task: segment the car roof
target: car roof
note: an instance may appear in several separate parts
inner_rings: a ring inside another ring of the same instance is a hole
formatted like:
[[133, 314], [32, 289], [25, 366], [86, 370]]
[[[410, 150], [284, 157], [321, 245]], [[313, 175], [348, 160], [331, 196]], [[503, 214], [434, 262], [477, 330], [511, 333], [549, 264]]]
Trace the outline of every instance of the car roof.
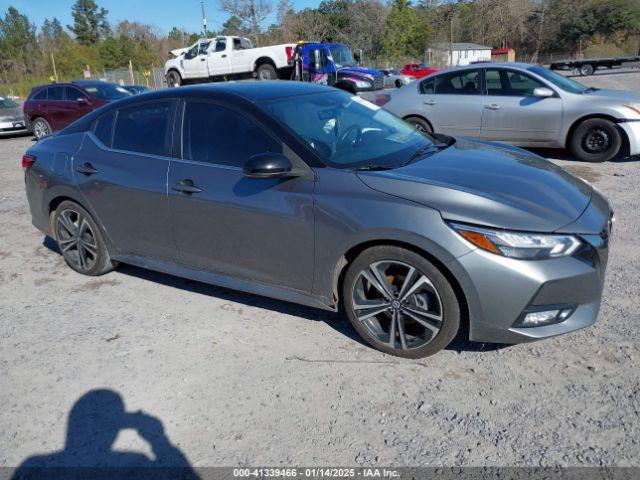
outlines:
[[538, 66], [535, 64], [520, 62], [493, 62], [487, 61], [485, 62], [480, 62], [468, 65], [448, 68], [439, 72], [435, 75], [457, 71], [462, 71], [472, 69], [485, 68], [487, 67], [500, 69], [511, 68], [526, 70], [533, 66]]

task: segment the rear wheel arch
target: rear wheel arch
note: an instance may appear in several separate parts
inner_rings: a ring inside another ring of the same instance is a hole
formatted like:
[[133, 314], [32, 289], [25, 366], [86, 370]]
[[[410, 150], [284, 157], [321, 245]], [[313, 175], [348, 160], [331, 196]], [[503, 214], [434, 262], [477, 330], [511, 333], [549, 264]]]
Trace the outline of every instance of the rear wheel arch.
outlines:
[[405, 115], [402, 119], [408, 122], [412, 119], [416, 119], [426, 123], [429, 127], [431, 129], [431, 133], [435, 131], [432, 123], [427, 119], [421, 115], [413, 114], [409, 114], [411, 115]]
[[449, 282], [454, 291], [460, 307], [461, 320], [460, 327], [467, 335], [469, 331], [469, 309], [467, 299], [461, 284], [451, 270], [437, 257], [424, 249], [413, 244], [398, 240], [386, 239], [378, 239], [365, 241], [352, 246], [340, 258], [335, 266], [333, 284], [333, 294], [338, 306], [339, 310], [344, 310], [342, 294], [345, 277], [349, 267], [360, 254], [369, 248], [381, 246], [393, 246], [403, 248], [413, 252], [425, 258], [435, 266]]
[[278, 70], [274, 61], [269, 57], [260, 57], [255, 61], [253, 71], [257, 78], [259, 73], [260, 68], [264, 65], [268, 65], [272, 68], [275, 73], [277, 80], [278, 76]]

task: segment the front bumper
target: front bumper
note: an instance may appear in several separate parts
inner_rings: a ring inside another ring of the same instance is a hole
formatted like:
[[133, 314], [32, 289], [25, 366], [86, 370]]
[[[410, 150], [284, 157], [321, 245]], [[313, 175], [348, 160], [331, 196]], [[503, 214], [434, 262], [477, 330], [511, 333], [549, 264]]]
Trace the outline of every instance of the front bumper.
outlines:
[[11, 121], [4, 121], [0, 122], [0, 136], [5, 136], [30, 132], [24, 120], [13, 120]]
[[[584, 244], [572, 256], [536, 261], [530, 261], [507, 258], [477, 249], [451, 261], [448, 266], [462, 286], [469, 308], [469, 340], [496, 343], [520, 343], [559, 335], [580, 329], [594, 324], [599, 311], [608, 257], [609, 238], [611, 230], [611, 214], [608, 204], [596, 193], [596, 197], [578, 221], [571, 225], [575, 232], [588, 231], [584, 234], [574, 233]], [[559, 305], [570, 305], [574, 312], [565, 320], [558, 323], [533, 327], [513, 326], [526, 310], [552, 310]], [[586, 229], [585, 224], [595, 222], [598, 227]]]
[[623, 121], [618, 123], [620, 127], [625, 133], [629, 142], [629, 155], [640, 155], [640, 121]]

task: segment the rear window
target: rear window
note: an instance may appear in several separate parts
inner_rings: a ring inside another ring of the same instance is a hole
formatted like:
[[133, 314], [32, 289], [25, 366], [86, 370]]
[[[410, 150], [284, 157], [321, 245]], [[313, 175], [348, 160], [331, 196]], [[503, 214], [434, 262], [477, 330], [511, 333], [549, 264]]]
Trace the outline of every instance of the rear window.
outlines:
[[111, 112], [105, 115], [104, 115], [99, 118], [94, 122], [93, 131], [95, 136], [99, 139], [101, 143], [107, 147], [111, 147], [112, 140], [113, 124], [115, 112]]
[[171, 102], [153, 102], [122, 109], [118, 111], [113, 139], [113, 148], [139, 153], [165, 156], [169, 155], [168, 146], [168, 133], [171, 120]]

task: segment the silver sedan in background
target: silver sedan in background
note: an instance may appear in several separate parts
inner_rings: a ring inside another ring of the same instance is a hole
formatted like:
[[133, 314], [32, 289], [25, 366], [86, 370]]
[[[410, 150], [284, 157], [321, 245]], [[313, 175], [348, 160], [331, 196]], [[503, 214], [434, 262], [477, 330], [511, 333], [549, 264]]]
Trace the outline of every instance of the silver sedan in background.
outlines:
[[567, 148], [579, 159], [592, 162], [606, 161], [619, 156], [640, 154], [640, 95], [630, 92], [589, 88], [575, 81], [540, 66], [522, 63], [487, 63], [455, 68], [431, 75], [402, 89], [376, 96], [375, 103], [413, 124], [419, 130], [505, 142], [524, 147]]
[[415, 76], [406, 75], [402, 74], [399, 69], [384, 69], [380, 70], [384, 77], [384, 88], [399, 88], [410, 83], [415, 80]]

